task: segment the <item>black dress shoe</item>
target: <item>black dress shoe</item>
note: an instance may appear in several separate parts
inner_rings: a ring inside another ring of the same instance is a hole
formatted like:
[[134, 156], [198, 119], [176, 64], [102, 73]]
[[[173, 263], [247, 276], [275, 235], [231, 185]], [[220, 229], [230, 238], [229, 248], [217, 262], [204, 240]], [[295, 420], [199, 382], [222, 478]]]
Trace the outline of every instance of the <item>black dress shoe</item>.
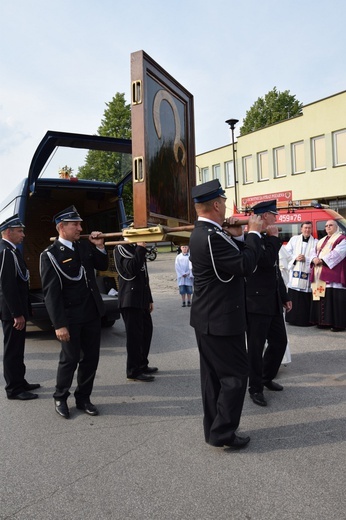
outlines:
[[250, 441], [250, 437], [249, 436], [245, 437], [234, 435], [234, 436], [233, 440], [226, 446], [233, 448], [234, 449], [241, 449], [245, 447]]
[[273, 381], [268, 381], [263, 383], [265, 387], [272, 391], [281, 391], [283, 390], [283, 386]]
[[55, 400], [55, 411], [61, 416], [67, 419], [69, 419], [70, 415], [68, 406], [66, 401], [65, 400], [59, 401], [61, 400]]
[[32, 384], [28, 383], [24, 385], [24, 389], [27, 391], [29, 391], [37, 389], [41, 387], [41, 385], [39, 384]]
[[94, 416], [100, 415], [99, 414], [99, 412], [95, 405], [94, 405], [90, 402], [84, 402], [80, 403], [76, 403], [76, 408], [83, 411], [89, 415]]
[[146, 374], [152, 374], [158, 371], [158, 368], [156, 367], [151, 367], [147, 366], [145, 370], [143, 370], [143, 373]]
[[24, 391], [20, 393], [13, 396], [8, 396], [8, 399], [15, 400], [30, 400], [38, 398], [38, 394], [26, 391]]
[[338, 332], [343, 331], [346, 329], [344, 328], [331, 327], [333, 328], [329, 329], [333, 332]]
[[267, 406], [267, 402], [264, 397], [263, 394], [264, 393], [259, 392], [257, 393], [250, 394], [250, 397], [254, 403], [260, 406]]
[[147, 375], [143, 373], [136, 376], [127, 376], [127, 380], [132, 381], [147, 382], [151, 382], [155, 380], [154, 376]]
[[232, 441], [224, 443], [208, 443], [215, 447], [227, 447], [235, 449], [241, 449], [245, 447], [250, 441], [250, 437], [243, 437], [236, 435], [235, 434], [232, 440]]

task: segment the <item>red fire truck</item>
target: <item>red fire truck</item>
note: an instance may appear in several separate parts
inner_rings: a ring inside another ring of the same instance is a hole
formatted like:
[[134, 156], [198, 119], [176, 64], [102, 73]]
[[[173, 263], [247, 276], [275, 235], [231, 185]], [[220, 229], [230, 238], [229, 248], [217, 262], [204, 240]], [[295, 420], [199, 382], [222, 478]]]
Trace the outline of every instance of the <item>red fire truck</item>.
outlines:
[[[315, 201], [304, 201], [303, 205], [291, 203], [281, 206], [278, 203], [278, 215], [276, 220], [280, 229], [279, 236], [285, 244], [292, 236], [300, 233], [301, 224], [306, 221], [311, 221], [313, 225], [313, 236], [318, 239], [322, 238], [326, 234], [324, 229], [326, 221], [331, 219], [336, 220], [342, 233], [346, 234], [346, 219], [338, 213], [325, 204], [321, 204]], [[244, 219], [252, 213], [252, 207], [247, 207], [244, 212], [233, 215], [240, 219]]]

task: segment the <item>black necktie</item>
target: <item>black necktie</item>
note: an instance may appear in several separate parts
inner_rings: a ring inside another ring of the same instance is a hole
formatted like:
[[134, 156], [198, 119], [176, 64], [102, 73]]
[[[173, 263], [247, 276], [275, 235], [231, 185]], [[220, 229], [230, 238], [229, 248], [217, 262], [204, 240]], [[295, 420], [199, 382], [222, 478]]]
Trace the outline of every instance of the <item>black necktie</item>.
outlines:
[[77, 258], [80, 260], [80, 257], [79, 246], [78, 242], [74, 242], [72, 243], [73, 247], [73, 248]]

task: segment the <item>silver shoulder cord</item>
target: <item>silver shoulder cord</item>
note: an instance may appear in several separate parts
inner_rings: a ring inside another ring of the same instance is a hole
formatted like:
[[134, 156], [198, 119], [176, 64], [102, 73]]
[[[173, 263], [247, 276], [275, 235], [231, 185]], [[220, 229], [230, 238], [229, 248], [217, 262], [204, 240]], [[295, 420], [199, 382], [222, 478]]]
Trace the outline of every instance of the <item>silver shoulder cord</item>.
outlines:
[[16, 274], [18, 273], [19, 276], [23, 281], [27, 282], [28, 281], [30, 276], [29, 271], [30, 270], [26, 269], [26, 274], [23, 273], [19, 264], [18, 259], [15, 252], [13, 251], [11, 251], [13, 255], [16, 268]]
[[[117, 247], [120, 255], [124, 258], [129, 259], [133, 258], [134, 256], [133, 254], [126, 250], [123, 246], [119, 245]], [[122, 275], [119, 270], [116, 261], [116, 259], [115, 250], [113, 254], [116, 269], [120, 277], [125, 281], [131, 281], [135, 279], [136, 277], [137, 276], [133, 276], [132, 278], [127, 278]]]
[[[119, 245], [115, 247], [117, 247], [120, 255], [125, 258], [130, 259], [134, 257], [134, 254], [131, 253], [125, 249], [122, 245]], [[119, 276], [125, 281], [131, 281], [135, 279], [136, 275], [131, 278], [127, 278], [122, 275], [119, 270], [116, 261], [116, 257], [115, 252], [114, 250], [113, 255], [116, 269]], [[141, 270], [146, 271], [144, 263], [141, 269]]]
[[[30, 276], [29, 270], [27, 268], [26, 270], [26, 274], [24, 275], [20, 267], [17, 256], [13, 250], [11, 250], [12, 255], [13, 255], [15, 267], [15, 277], [18, 274], [21, 279], [26, 282], [29, 280]], [[5, 254], [6, 248], [3, 255], [2, 262], [2, 263], [0, 271], [0, 275], [2, 274], [5, 256], [6, 252]]]
[[2, 257], [2, 262], [0, 270], [0, 277], [2, 274], [4, 261], [5, 253], [5, 249]]
[[61, 289], [62, 287], [62, 280], [60, 274], [66, 278], [67, 279], [73, 281], [80, 281], [84, 275], [87, 286], [88, 286], [85, 269], [83, 265], [81, 265], [78, 276], [74, 277], [71, 277], [64, 272], [60, 267], [56, 259], [53, 254], [48, 251], [47, 250], [47, 255], [52, 264], [53, 268], [54, 268], [58, 276], [60, 283]]
[[[219, 275], [216, 269], [211, 245], [210, 236], [209, 234], [208, 237], [208, 242], [211, 258], [214, 271], [217, 278], [223, 283], [229, 283], [234, 278], [234, 274], [230, 279], [226, 280], [223, 280]], [[228, 237], [223, 233], [220, 231], [216, 231], [216, 233], [224, 239], [235, 248], [239, 251], [239, 249], [237, 246], [230, 237]]]

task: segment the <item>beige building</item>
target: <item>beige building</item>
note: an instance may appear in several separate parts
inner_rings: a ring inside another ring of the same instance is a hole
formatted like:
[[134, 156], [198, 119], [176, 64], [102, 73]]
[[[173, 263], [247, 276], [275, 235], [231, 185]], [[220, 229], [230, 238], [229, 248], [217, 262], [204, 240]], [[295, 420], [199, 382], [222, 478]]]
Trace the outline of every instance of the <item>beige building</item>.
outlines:
[[[197, 174], [197, 184], [218, 177], [229, 198], [228, 205], [231, 209], [234, 202], [239, 209], [267, 198], [275, 198], [279, 201], [304, 201], [313, 199], [327, 204], [346, 217], [346, 90], [337, 94], [304, 106], [301, 115], [267, 127], [235, 139], [234, 152], [231, 144], [196, 156]], [[235, 170], [233, 164], [233, 155], [235, 159]]]

